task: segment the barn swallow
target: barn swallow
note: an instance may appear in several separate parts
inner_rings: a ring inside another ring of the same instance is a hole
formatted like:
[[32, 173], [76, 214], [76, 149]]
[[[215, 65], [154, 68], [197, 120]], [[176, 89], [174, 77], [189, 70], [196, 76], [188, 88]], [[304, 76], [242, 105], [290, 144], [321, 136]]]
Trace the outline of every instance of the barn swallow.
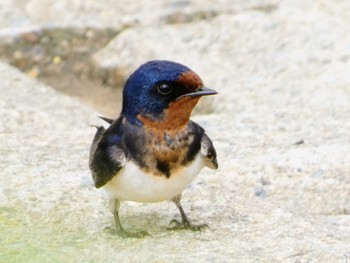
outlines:
[[172, 229], [184, 229], [199, 230], [207, 224], [196, 225], [190, 222], [181, 205], [181, 193], [195, 178], [204, 166], [214, 169], [218, 167], [215, 149], [212, 142], [201, 126], [190, 120], [191, 113], [200, 98], [204, 96], [218, 94], [214, 90], [204, 87], [202, 80], [196, 73], [187, 67], [175, 62], [160, 60], [154, 60], [141, 65], [126, 81], [123, 91], [123, 102], [120, 116], [115, 120], [101, 117], [111, 125], [106, 129], [102, 126], [98, 127], [91, 146], [90, 152], [89, 165], [96, 188], [104, 188], [112, 199], [114, 217], [116, 225], [116, 233], [123, 237], [141, 237], [147, 232], [132, 233], [128, 232], [122, 227], [119, 216], [120, 201], [130, 201], [146, 203], [172, 200], [179, 210], [183, 221], [171, 220]]

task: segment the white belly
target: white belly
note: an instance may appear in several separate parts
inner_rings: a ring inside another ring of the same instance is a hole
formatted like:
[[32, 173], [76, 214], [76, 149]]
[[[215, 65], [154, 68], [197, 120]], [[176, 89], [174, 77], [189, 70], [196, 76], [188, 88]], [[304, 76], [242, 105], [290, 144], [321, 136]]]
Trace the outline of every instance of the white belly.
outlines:
[[141, 170], [132, 162], [127, 162], [124, 168], [121, 169], [117, 175], [112, 178], [104, 187], [110, 196], [117, 199], [139, 202], [158, 202], [171, 199], [181, 193], [194, 179], [203, 167], [204, 163], [199, 153], [198, 155], [192, 163], [185, 167], [172, 172], [170, 178], [163, 176], [156, 176], [150, 173], [147, 173]]

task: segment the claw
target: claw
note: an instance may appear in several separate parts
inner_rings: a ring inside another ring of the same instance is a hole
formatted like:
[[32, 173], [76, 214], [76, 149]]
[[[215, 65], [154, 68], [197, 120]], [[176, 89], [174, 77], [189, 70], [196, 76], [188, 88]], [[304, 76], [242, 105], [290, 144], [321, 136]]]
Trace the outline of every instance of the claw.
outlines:
[[[176, 205], [178, 208], [179, 209], [182, 220], [182, 222], [177, 221], [179, 220], [174, 219], [170, 221], [169, 225], [168, 230], [172, 230], [187, 229], [194, 231], [200, 231], [204, 228], [211, 228], [206, 224], [200, 224], [196, 225], [191, 223], [183, 209], [180, 202], [181, 198], [181, 194], [172, 199], [172, 200]], [[172, 227], [170, 227], [171, 224], [175, 223], [173, 224], [176, 224]]]
[[[184, 227], [184, 224], [183, 224], [177, 220], [176, 219], [172, 219], [169, 223], [168, 230], [181, 229]], [[171, 226], [172, 225], [174, 226]]]
[[[177, 230], [186, 229], [194, 231], [200, 231], [205, 228], [211, 228], [206, 224], [200, 224], [196, 225], [191, 223], [192, 222], [187, 221], [183, 222], [179, 222], [178, 220], [174, 219], [170, 221], [169, 226], [167, 229], [170, 230]], [[175, 224], [172, 226], [170, 225]]]
[[146, 236], [150, 236], [149, 235], [146, 231], [134, 232], [128, 232], [124, 230], [116, 230], [116, 233], [115, 234], [123, 238], [142, 238]]
[[147, 236], [151, 235], [145, 231], [135, 232], [128, 232], [121, 228], [117, 229], [110, 227], [106, 227], [105, 230], [106, 230], [111, 234], [116, 235], [122, 238], [142, 238], [146, 236]]
[[115, 199], [112, 204], [114, 207], [114, 211], [113, 211], [116, 227], [117, 228], [107, 228], [110, 233], [118, 236], [124, 238], [142, 238], [149, 235], [146, 231], [134, 232], [129, 232], [125, 231], [121, 224], [119, 217], [119, 211], [120, 201], [117, 199]]

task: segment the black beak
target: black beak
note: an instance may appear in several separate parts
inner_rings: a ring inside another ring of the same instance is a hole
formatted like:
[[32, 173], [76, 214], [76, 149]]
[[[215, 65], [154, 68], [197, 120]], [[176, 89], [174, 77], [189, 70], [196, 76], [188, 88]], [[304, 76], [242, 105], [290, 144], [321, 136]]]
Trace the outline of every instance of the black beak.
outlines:
[[175, 100], [179, 100], [180, 98], [187, 97], [198, 97], [202, 96], [213, 95], [218, 94], [215, 90], [204, 87], [202, 88], [201, 88], [194, 92], [188, 93], [180, 96]]

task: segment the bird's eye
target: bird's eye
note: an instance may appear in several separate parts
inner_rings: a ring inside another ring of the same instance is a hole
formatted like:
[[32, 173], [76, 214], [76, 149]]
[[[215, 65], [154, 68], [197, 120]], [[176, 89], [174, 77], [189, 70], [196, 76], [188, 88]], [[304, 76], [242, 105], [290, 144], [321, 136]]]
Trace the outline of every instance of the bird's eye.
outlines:
[[162, 83], [158, 85], [157, 89], [158, 93], [160, 93], [162, 95], [167, 95], [171, 93], [172, 91], [172, 86], [170, 84], [166, 83]]

